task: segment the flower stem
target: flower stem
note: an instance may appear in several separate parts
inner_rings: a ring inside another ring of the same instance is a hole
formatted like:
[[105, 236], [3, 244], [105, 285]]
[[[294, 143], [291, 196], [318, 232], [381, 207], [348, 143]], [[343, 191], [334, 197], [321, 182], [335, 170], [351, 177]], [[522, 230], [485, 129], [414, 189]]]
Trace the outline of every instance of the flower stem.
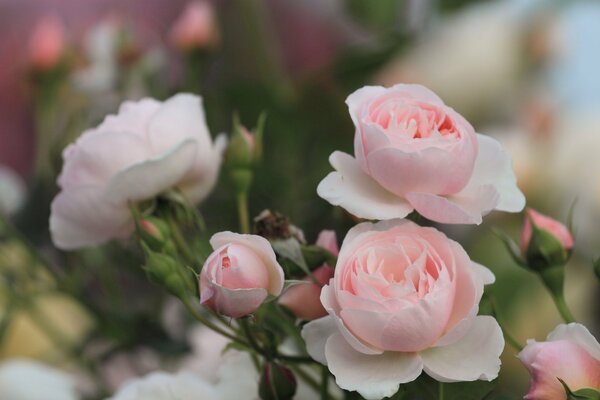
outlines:
[[237, 199], [238, 213], [241, 233], [245, 234], [250, 233], [250, 227], [248, 207], [247, 194], [246, 192], [238, 192]]
[[439, 394], [438, 399], [440, 400], [444, 400], [444, 391], [445, 387], [443, 382], [438, 382], [439, 384]]
[[198, 312], [189, 300], [182, 300], [187, 309], [194, 318], [210, 329], [226, 337], [235, 342], [247, 347], [251, 347], [250, 343], [249, 343], [230, 333], [222, 329], [208, 320]]
[[567, 304], [563, 294], [552, 295], [553, 299], [558, 310], [562, 317], [566, 323], [571, 323], [576, 321], [571, 312]]
[[321, 372], [321, 385], [320, 396], [321, 400], [327, 400], [329, 399], [328, 386], [329, 376], [329, 372], [326, 366], [321, 366], [322, 371]]

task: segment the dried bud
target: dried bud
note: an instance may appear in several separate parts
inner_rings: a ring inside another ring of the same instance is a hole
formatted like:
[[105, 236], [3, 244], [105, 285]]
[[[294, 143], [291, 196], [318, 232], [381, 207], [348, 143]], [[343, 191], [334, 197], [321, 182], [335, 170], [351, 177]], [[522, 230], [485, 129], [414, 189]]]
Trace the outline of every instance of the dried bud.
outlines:
[[273, 212], [265, 208], [258, 216], [254, 218], [254, 230], [257, 234], [270, 240], [273, 239], [286, 239], [292, 237], [291, 226], [289, 219], [284, 215], [278, 212]]

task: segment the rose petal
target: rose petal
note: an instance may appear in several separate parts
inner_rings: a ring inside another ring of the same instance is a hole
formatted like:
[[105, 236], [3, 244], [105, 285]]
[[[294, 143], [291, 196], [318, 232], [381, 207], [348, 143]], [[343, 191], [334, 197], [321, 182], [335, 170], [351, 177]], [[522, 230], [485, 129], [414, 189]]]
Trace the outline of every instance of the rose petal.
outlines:
[[596, 359], [600, 361], [600, 345], [594, 337], [584, 325], [577, 323], [572, 323], [568, 324], [563, 324], [554, 329], [548, 336], [548, 340], [552, 341], [561, 340], [566, 340], [574, 342], [583, 348]]
[[116, 174], [110, 181], [106, 190], [107, 197], [114, 203], [125, 203], [129, 201], [137, 201], [151, 198], [175, 185], [185, 175], [192, 165], [197, 152], [197, 143], [191, 139], [186, 139], [163, 156], [151, 159], [132, 166]]
[[71, 188], [58, 194], [53, 201], [51, 207], [50, 230], [54, 244], [59, 248], [66, 250], [87, 246], [97, 245], [112, 238], [125, 238], [133, 232], [133, 221], [129, 209], [125, 206], [114, 205], [103, 200], [105, 196], [100, 189], [93, 187], [84, 187], [80, 188]]
[[436, 347], [420, 352], [424, 365], [425, 372], [433, 378], [441, 382], [485, 380], [490, 381], [496, 378], [500, 369], [500, 356], [504, 347], [504, 341], [502, 331], [496, 320], [489, 316], [479, 316], [474, 319], [470, 330], [456, 343], [443, 347]]
[[330, 157], [330, 162], [337, 172], [332, 172], [322, 180], [317, 189], [318, 195], [333, 205], [339, 205], [355, 216], [368, 219], [382, 219], [403, 218], [412, 211], [412, 207], [403, 199], [398, 197], [382, 188], [379, 184], [363, 172], [356, 160], [348, 154], [336, 151]]
[[229, 289], [217, 284], [213, 282], [211, 286], [201, 294], [201, 304], [210, 304], [213, 309], [218, 312], [233, 318], [238, 318], [252, 313], [258, 309], [268, 295], [267, 291], [261, 288], [241, 289]]
[[359, 392], [365, 399], [380, 399], [391, 396], [397, 392], [401, 383], [411, 382], [417, 378], [422, 371], [422, 362], [418, 355], [413, 353], [388, 352], [378, 355], [366, 355], [358, 352], [348, 344], [342, 335], [334, 334], [326, 341], [325, 352], [329, 369], [336, 378], [336, 382], [341, 389]]
[[436, 222], [452, 224], [480, 224], [482, 221], [482, 216], [485, 215], [495, 207], [498, 201], [498, 194], [494, 187], [490, 185], [483, 185], [470, 192], [449, 196], [442, 196], [426, 193], [409, 193], [405, 196], [409, 202], [422, 216]]
[[495, 209], [502, 211], [513, 212], [519, 212], [525, 207], [525, 198], [522, 192], [518, 189], [516, 178], [512, 166], [512, 160], [509, 154], [504, 150], [499, 142], [488, 136], [477, 134], [479, 149], [473, 172], [471, 179], [467, 185], [460, 193], [470, 197], [469, 193], [476, 192], [478, 187], [488, 185], [492, 185], [496, 190], [499, 196]]
[[327, 361], [325, 355], [325, 346], [328, 339], [332, 334], [337, 334], [338, 330], [334, 318], [335, 317], [327, 316], [307, 323], [302, 329], [301, 335], [306, 344], [308, 354], [315, 360], [327, 366]]

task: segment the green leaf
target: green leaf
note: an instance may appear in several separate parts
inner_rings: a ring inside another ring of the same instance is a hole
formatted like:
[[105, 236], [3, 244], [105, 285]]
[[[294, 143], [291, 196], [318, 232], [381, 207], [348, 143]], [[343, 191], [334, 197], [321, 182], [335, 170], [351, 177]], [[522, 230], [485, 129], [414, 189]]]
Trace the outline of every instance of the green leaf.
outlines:
[[511, 237], [501, 230], [497, 228], [492, 228], [493, 233], [502, 241], [510, 255], [514, 261], [514, 262], [523, 267], [528, 266], [521, 256], [519, 246], [515, 243]]
[[573, 392], [565, 382], [561, 378], [557, 378], [563, 386], [566, 395], [568, 400], [600, 400], [600, 393], [598, 390], [591, 388], [583, 388]]

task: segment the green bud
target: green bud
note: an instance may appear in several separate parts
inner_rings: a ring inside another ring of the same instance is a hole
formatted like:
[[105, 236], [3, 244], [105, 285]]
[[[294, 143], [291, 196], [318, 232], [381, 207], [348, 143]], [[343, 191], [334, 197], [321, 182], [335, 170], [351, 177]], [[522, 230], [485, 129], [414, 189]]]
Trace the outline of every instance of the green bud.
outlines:
[[563, 266], [568, 260], [571, 253], [571, 249], [566, 249], [558, 238], [553, 234], [547, 230], [538, 228], [532, 223], [532, 232], [530, 240], [525, 253], [525, 261], [528, 267], [533, 270], [539, 272], [547, 268], [553, 267], [558, 265]]
[[191, 288], [195, 286], [195, 281], [191, 273], [177, 260], [167, 254], [154, 252], [144, 245], [147, 256], [147, 260], [144, 268], [150, 280], [164, 287], [172, 294], [180, 298], [188, 295]]
[[259, 383], [259, 395], [262, 400], [288, 400], [292, 399], [296, 392], [297, 384], [296, 379], [291, 371], [287, 368], [279, 364], [273, 362], [267, 361], [264, 366], [264, 370]]
[[235, 114], [233, 120], [233, 125], [231, 134], [225, 157], [225, 168], [230, 170], [243, 169], [250, 169], [262, 158], [262, 141], [265, 118], [265, 114], [261, 114], [254, 132], [251, 132], [239, 122], [239, 117]]
[[140, 219], [137, 221], [139, 238], [153, 251], [161, 251], [167, 246], [171, 245], [171, 233], [168, 224], [164, 221], [155, 217], [145, 217]]

